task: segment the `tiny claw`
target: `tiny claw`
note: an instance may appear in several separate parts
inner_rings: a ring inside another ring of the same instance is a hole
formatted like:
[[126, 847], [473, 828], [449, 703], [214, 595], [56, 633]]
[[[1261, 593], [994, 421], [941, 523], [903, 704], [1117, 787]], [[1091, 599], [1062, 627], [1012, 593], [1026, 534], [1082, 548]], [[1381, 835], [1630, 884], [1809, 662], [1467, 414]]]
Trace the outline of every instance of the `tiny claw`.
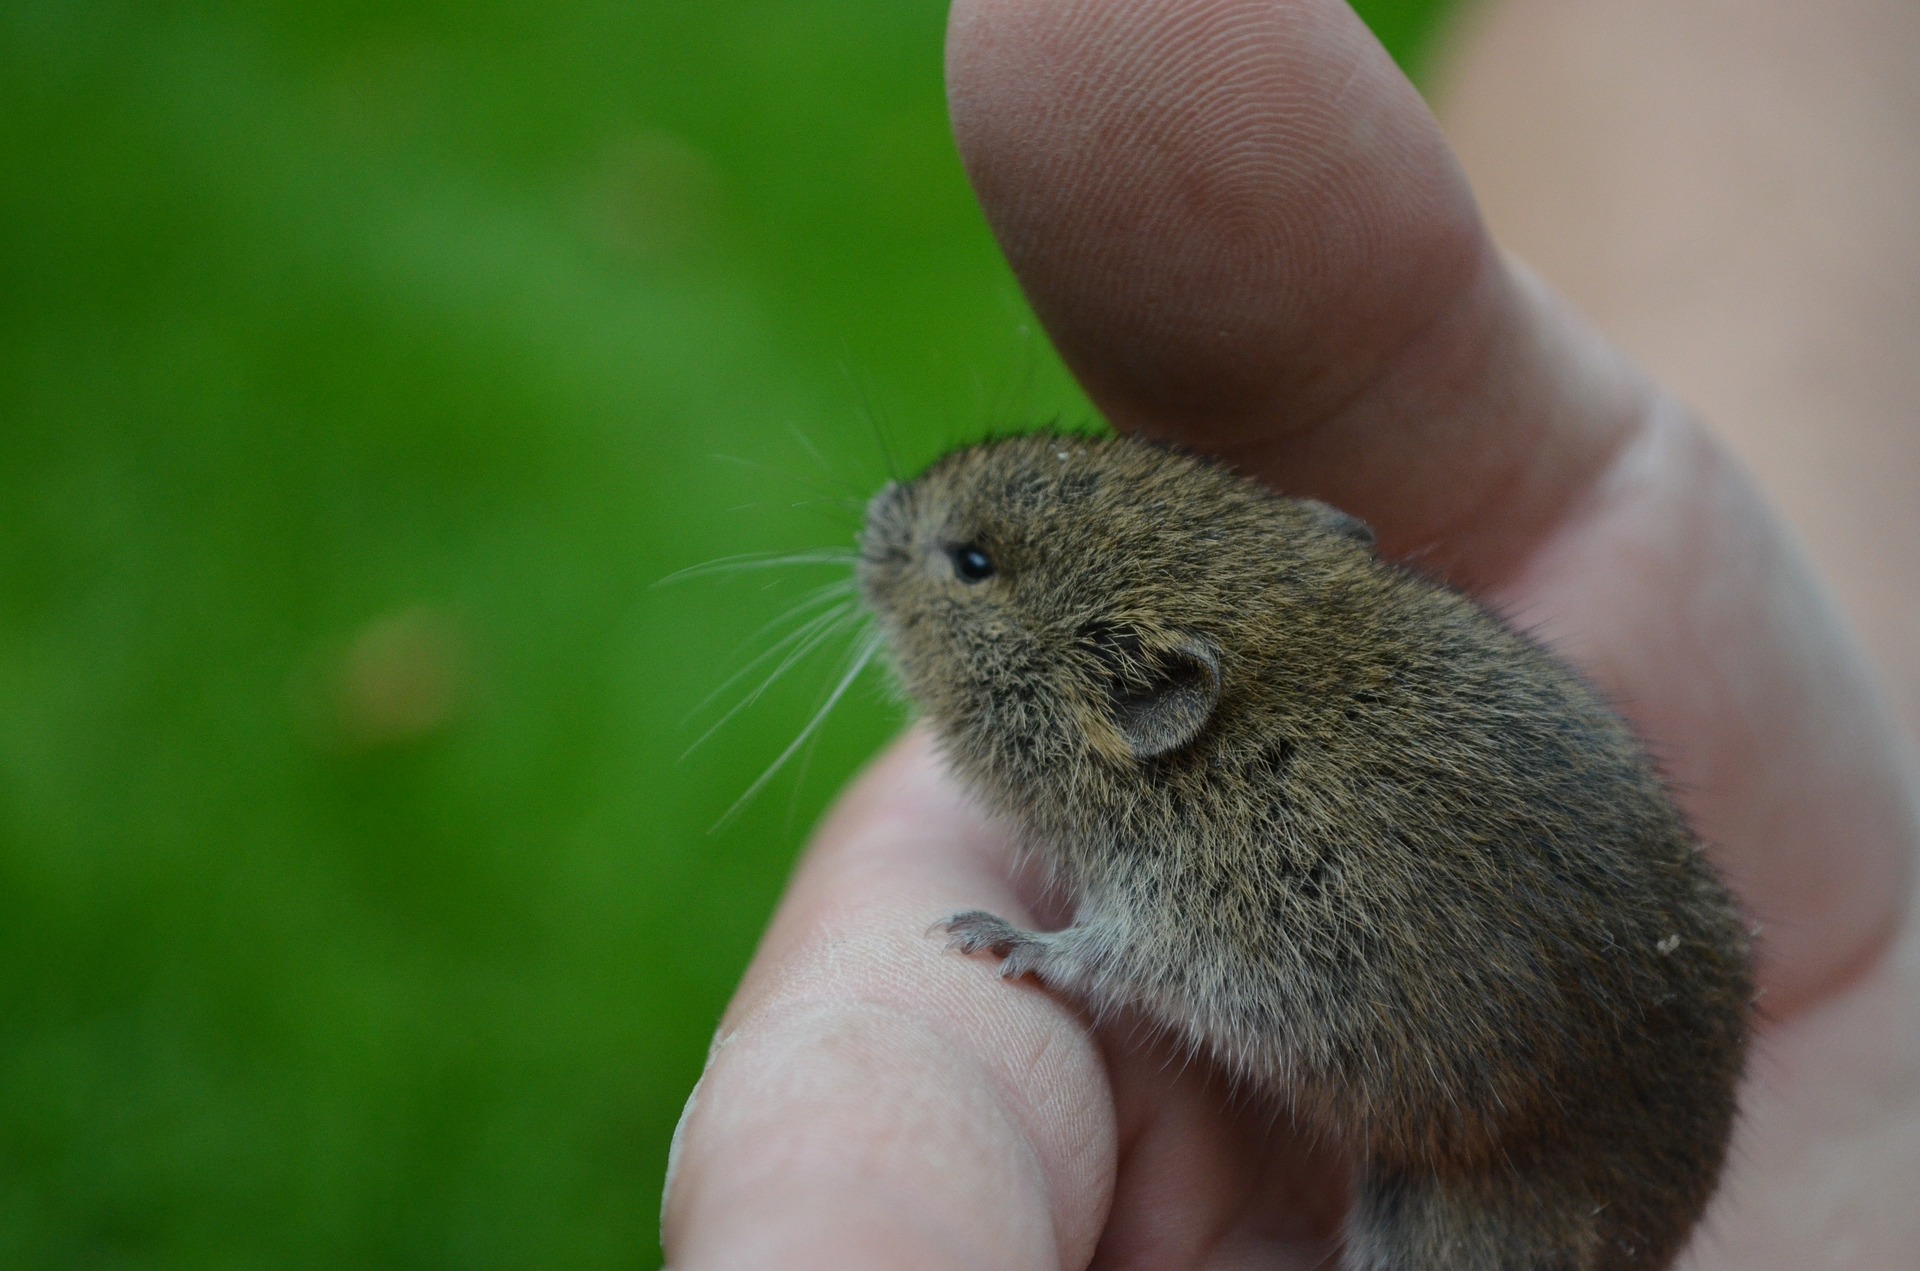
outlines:
[[1003, 919], [984, 911], [968, 911], [954, 915], [936, 926], [948, 933], [947, 948], [967, 955], [985, 950], [1003, 958], [1025, 939], [1024, 934]]

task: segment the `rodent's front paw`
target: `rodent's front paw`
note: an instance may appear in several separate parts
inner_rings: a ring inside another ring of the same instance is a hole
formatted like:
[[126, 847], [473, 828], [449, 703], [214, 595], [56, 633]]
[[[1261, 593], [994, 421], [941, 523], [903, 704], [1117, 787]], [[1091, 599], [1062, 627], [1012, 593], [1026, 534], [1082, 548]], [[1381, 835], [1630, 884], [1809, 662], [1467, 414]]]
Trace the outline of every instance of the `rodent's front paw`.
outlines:
[[995, 915], [982, 911], [968, 911], [954, 915], [936, 926], [936, 930], [944, 930], [948, 936], [946, 948], [969, 955], [985, 951], [1002, 960], [1001, 974], [1008, 979], [1040, 970], [1051, 952], [1048, 937], [1019, 929]]

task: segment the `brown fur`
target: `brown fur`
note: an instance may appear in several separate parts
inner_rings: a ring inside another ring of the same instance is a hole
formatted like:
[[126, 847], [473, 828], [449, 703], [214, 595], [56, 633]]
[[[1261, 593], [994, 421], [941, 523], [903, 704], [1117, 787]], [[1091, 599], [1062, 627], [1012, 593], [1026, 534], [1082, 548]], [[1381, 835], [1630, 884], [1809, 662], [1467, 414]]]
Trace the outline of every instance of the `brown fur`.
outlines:
[[[983, 912], [948, 920], [953, 946], [992, 954], [1098, 1010], [1133, 1008], [1179, 1031], [1287, 1106], [1302, 1124], [1349, 1144], [1362, 1164], [1347, 1230], [1347, 1265], [1367, 1271], [1602, 1271], [1667, 1267], [1708, 1201], [1723, 1163], [1748, 1034], [1749, 943], [1731, 901], [1623, 723], [1562, 663], [1458, 594], [1376, 558], [1365, 526], [1324, 505], [1280, 497], [1218, 465], [1136, 441], [1039, 434], [962, 449], [872, 502], [859, 573], [907, 691], [921, 704], [962, 779], [1019, 826], [1077, 900], [1074, 924], [1058, 933], [1027, 933]], [[991, 561], [991, 577], [965, 582], [954, 552], [971, 546]]]

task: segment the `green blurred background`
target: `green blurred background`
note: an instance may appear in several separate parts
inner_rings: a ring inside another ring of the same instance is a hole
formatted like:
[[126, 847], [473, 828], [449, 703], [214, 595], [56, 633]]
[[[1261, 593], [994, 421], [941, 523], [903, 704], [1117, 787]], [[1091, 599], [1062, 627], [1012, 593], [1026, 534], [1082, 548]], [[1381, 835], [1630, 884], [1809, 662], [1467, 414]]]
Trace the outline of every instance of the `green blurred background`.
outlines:
[[[856, 499], [884, 473], [880, 435], [908, 466], [989, 427], [1091, 414], [1033, 326], [974, 206], [944, 127], [939, 0], [155, 5], [11, 0], [0, 11], [0, 1268], [657, 1266], [656, 1217], [668, 1138], [711, 1031], [808, 827], [837, 786], [900, 722], [873, 674], [836, 711], [805, 771], [786, 770], [717, 833], [708, 831], [804, 724], [832, 677], [836, 649], [821, 651], [684, 760], [682, 752], [754, 682], [699, 703], [769, 641], [752, 633], [833, 573], [802, 568], [650, 585], [680, 567], [733, 553], [850, 544]], [[1403, 62], [1418, 58], [1436, 0], [1361, 6]]]

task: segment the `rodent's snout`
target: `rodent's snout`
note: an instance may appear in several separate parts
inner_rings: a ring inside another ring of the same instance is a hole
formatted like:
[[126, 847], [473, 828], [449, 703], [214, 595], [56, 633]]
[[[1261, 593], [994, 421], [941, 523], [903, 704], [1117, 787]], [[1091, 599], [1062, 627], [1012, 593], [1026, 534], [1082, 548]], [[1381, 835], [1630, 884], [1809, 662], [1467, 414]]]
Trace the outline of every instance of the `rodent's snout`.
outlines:
[[865, 521], [859, 536], [856, 572], [862, 594], [870, 607], [884, 615], [900, 579], [901, 568], [910, 558], [909, 544], [911, 539], [909, 488], [905, 483], [894, 481], [880, 489], [869, 502]]
[[905, 499], [907, 486], [899, 481], [889, 481], [870, 499], [867, 511], [868, 524], [872, 525], [876, 521], [897, 514], [899, 506]]
[[909, 485], [898, 481], [890, 481], [870, 499], [859, 541], [860, 557], [871, 565], [898, 558], [904, 546]]

